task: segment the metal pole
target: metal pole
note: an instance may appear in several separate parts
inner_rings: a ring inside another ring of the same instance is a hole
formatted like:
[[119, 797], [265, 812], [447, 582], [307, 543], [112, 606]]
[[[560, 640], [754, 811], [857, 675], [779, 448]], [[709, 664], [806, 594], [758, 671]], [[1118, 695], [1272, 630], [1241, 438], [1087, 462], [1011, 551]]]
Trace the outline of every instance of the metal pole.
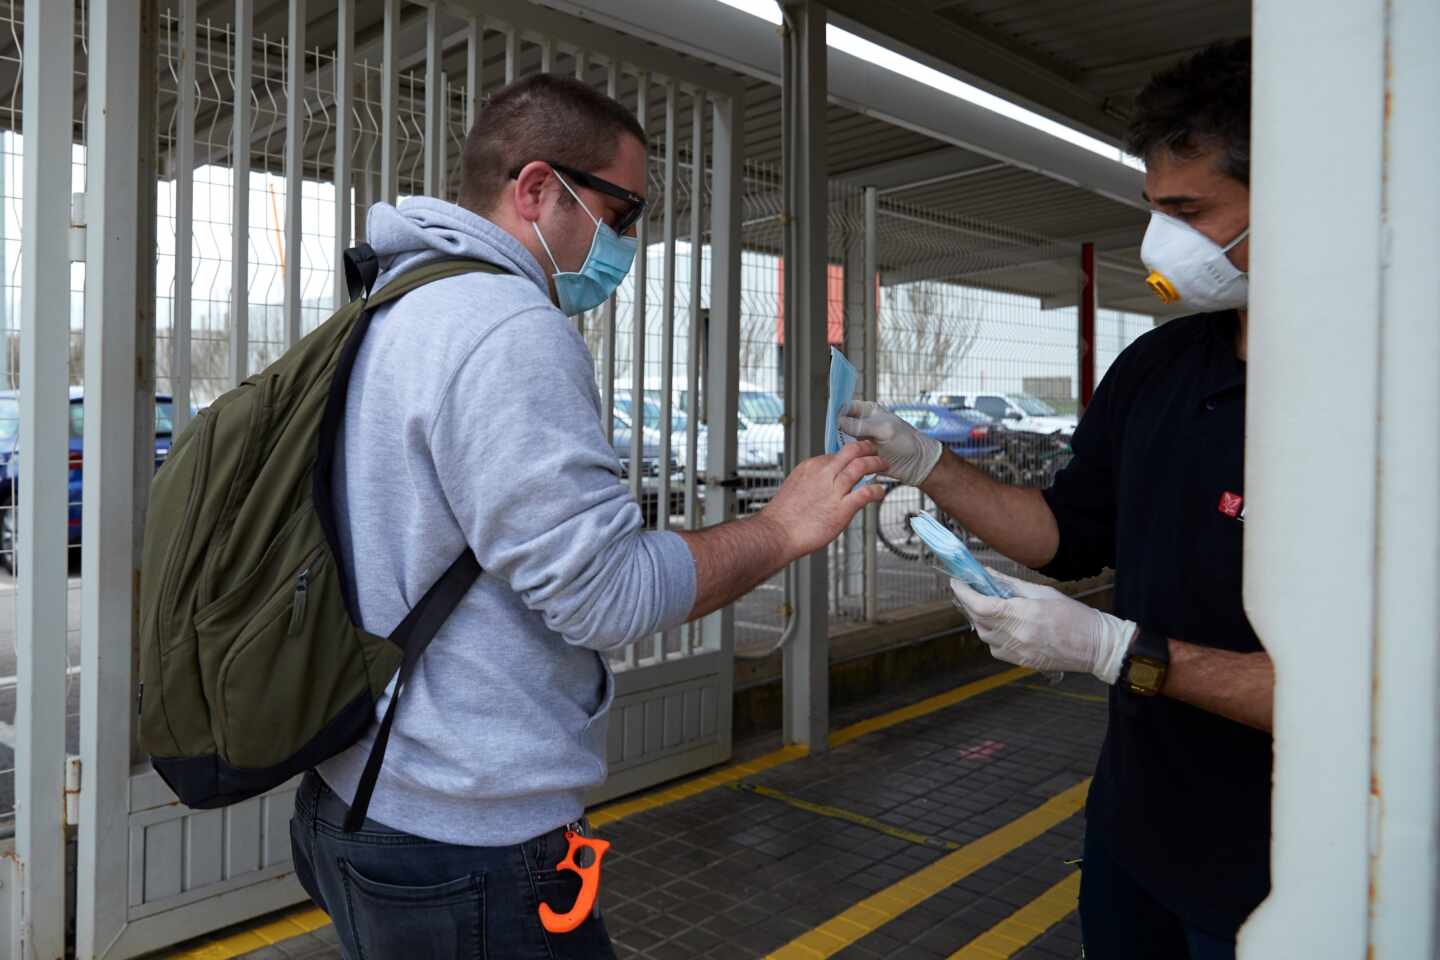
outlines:
[[90, 5], [87, 84], [85, 403], [85, 453], [82, 543], [80, 758], [82, 766], [76, 905], [77, 952], [80, 957], [99, 956], [125, 926], [129, 899], [117, 878], [127, 875], [129, 859], [128, 812], [132, 702], [132, 616], [135, 582], [131, 561], [136, 545], [134, 469], [135, 457], [136, 322], [132, 312], [121, 305], [137, 303], [137, 277], [152, 254], [137, 244], [140, 107], [140, 0], [101, 0]]
[[1086, 242], [1081, 245], [1081, 272], [1079, 282], [1079, 301], [1077, 313], [1079, 326], [1077, 348], [1079, 406], [1081, 415], [1092, 401], [1095, 385], [1096, 364], [1095, 360], [1097, 295], [1095, 257], [1095, 246], [1093, 242]]
[[[879, 273], [878, 224], [878, 189], [872, 186], [864, 190], [864, 352], [867, 362], [862, 372], [864, 397], [873, 401], [878, 399], [878, 337], [879, 315], [878, 291]], [[879, 615], [878, 503], [865, 507], [863, 520], [864, 542], [864, 618], [873, 622]]]
[[[787, 340], [786, 350], [792, 362], [796, 461], [823, 453], [827, 371], [827, 225], [828, 197], [824, 134], [827, 108], [825, 10], [819, 3], [803, 0], [783, 6], [793, 108], [783, 121], [791, 158], [786, 170], [794, 244], [785, 272], [794, 278], [793, 340]], [[784, 651], [785, 742], [807, 745], [813, 752], [826, 750], [829, 725], [828, 691], [829, 663], [827, 555], [823, 549], [797, 562], [795, 576], [795, 635]]]
[[253, 0], [235, 0], [235, 46], [232, 89], [232, 250], [230, 348], [230, 386], [238, 385], [249, 373], [249, 235], [251, 128], [252, 124], [251, 85], [253, 54]]
[[443, 139], [446, 135], [444, 92], [441, 72], [443, 51], [439, 5], [429, 6], [426, 15], [425, 123], [425, 145], [424, 193], [431, 197], [439, 197], [442, 191], [444, 146]]
[[467, 135], [474, 125], [480, 109], [480, 98], [483, 93], [483, 27], [479, 18], [473, 18], [468, 21], [467, 28], [466, 118], [465, 123]]
[[[648, 250], [648, 217], [642, 217], [637, 226], [638, 249], [634, 271], [634, 290], [632, 316], [631, 438], [630, 483], [633, 494], [639, 499], [642, 493], [644, 425], [644, 400], [647, 318]], [[638, 77], [637, 104], [636, 114], [642, 128], [648, 129], [650, 74], [642, 71]], [[649, 158], [647, 149], [646, 168], [648, 181]]]
[[68, 341], [70, 332], [69, 245], [73, 91], [74, 5], [27, 0], [24, 11], [24, 82], [23, 235], [27, 249], [22, 259], [20, 419], [24, 448], [18, 513], [15, 756], [16, 854], [21, 889], [12, 892], [19, 905], [14, 932], [20, 939], [16, 957], [63, 957], [65, 953], [65, 894], [66, 854], [64, 824], [67, 592]]
[[398, 34], [400, 27], [400, 0], [384, 0], [383, 17], [381, 80], [382, 125], [381, 136], [381, 199], [385, 202], [395, 204], [398, 194], [398, 153], [396, 140], [399, 62], [398, 49]]
[[[611, 444], [614, 439], [614, 400], [617, 363], [616, 359], [617, 339], [617, 297], [612, 294], [605, 306], [603, 337], [604, 361], [602, 390], [602, 417], [604, 425], [604, 435]], [[613, 57], [608, 64], [607, 79], [607, 94], [613, 99], [618, 96], [619, 64]]]
[[660, 465], [657, 528], [663, 530], [669, 527], [671, 481], [669, 466], [672, 450], [674, 338], [675, 332], [675, 300], [677, 223], [674, 210], [678, 172], [676, 129], [678, 124], [677, 91], [674, 82], [666, 82], [665, 134], [662, 284], [662, 303], [663, 323], [661, 331], [662, 347], [660, 389]]
[[[724, 482], [736, 478], [739, 375], [744, 120], [741, 104], [729, 97], [712, 101], [711, 302], [706, 379], [708, 424], [707, 487], [704, 507], [706, 524], [720, 524], [736, 517], [736, 492]], [[732, 605], [706, 618], [702, 626], [703, 649], [733, 656], [735, 611]], [[732, 697], [720, 697], [717, 728], [728, 754], [732, 730]]]
[[[704, 144], [706, 96], [697, 89], [692, 96], [692, 142], [691, 146], [689, 310], [686, 407], [685, 527], [694, 530], [699, 526], [699, 464], [700, 378], [702, 323], [703, 245], [703, 216], [705, 201], [705, 167]], [[701, 639], [701, 626], [692, 623], [684, 635], [684, 655], [689, 656], [696, 641]]]
[[507, 86], [517, 80], [519, 46], [519, 40], [518, 35], [514, 29], [510, 27], [505, 34], [505, 82]]
[[353, 113], [354, 67], [355, 0], [338, 0], [335, 83], [336, 112], [337, 116], [334, 167], [335, 208], [334, 295], [333, 300], [336, 310], [349, 299], [344, 274], [344, 253], [352, 242], [352, 213], [353, 159], [355, 151], [355, 133]]
[[288, 56], [287, 68], [286, 129], [284, 166], [286, 181], [285, 231], [285, 334], [284, 345], [287, 350], [301, 339], [302, 207], [303, 203], [304, 87], [305, 78], [304, 59], [307, 0], [290, 0], [287, 45]]
[[195, 95], [196, 0], [180, 0], [179, 44], [181, 48], [177, 95], [175, 163], [175, 264], [171, 338], [171, 394], [174, 402], [173, 425], [178, 434], [188, 422], [192, 393], [192, 365], [193, 231]]

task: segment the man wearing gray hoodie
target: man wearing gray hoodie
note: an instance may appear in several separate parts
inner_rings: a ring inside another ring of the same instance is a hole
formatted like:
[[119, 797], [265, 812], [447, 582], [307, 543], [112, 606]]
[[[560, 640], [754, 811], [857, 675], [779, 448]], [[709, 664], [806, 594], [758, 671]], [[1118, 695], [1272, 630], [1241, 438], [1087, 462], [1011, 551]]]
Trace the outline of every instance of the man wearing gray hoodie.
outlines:
[[298, 876], [311, 896], [332, 916], [347, 958], [613, 957], [598, 911], [571, 933], [550, 933], [538, 919], [541, 902], [563, 913], [575, 902], [581, 881], [555, 867], [566, 854], [565, 827], [582, 820], [584, 792], [606, 779], [606, 717], [615, 686], [604, 654], [729, 605], [789, 563], [833, 541], [879, 488], [853, 485], [885, 466], [867, 442], [798, 465], [772, 501], [755, 516], [695, 532], [647, 532], [604, 429], [592, 358], [567, 316], [603, 303], [628, 272], [636, 243], [629, 235], [645, 206], [646, 149], [643, 131], [626, 108], [577, 81], [541, 74], [493, 95], [466, 138], [461, 205], [423, 197], [370, 209], [367, 233], [383, 267], [377, 286], [436, 258], [470, 257], [497, 265], [504, 274], [475, 273], [434, 282], [377, 311], [351, 377], [334, 489], [343, 558], [366, 630], [386, 636], [467, 545], [486, 571], [426, 650], [406, 688], [363, 830], [342, 831], [375, 731], [304, 778], [291, 828]]

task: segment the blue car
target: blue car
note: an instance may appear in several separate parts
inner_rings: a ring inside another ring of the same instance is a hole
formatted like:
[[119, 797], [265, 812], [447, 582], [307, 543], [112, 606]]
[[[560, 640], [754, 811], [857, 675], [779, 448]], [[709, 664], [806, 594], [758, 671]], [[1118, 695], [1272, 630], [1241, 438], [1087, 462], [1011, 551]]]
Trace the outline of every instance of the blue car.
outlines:
[[[13, 574], [15, 565], [16, 497], [21, 470], [20, 449], [19, 395], [17, 390], [0, 390], [0, 565]], [[83, 431], [84, 423], [83, 388], [71, 387], [69, 395], [68, 541], [72, 546], [80, 543], [83, 472]], [[169, 396], [157, 396], [155, 410], [155, 465], [157, 470], [169, 454], [173, 433], [173, 403]]]
[[986, 459], [1000, 453], [1003, 448], [997, 426], [989, 416], [970, 409], [954, 410], [941, 405], [912, 403], [894, 405], [889, 408], [895, 415], [926, 435], [935, 439], [958, 456], [970, 460]]

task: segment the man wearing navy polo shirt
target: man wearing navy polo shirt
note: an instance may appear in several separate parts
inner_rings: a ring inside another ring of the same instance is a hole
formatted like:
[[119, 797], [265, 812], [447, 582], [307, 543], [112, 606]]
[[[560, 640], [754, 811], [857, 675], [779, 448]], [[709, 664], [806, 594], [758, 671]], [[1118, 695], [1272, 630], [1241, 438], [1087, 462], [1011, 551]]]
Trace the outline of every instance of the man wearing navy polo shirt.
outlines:
[[1194, 310], [1137, 340], [1110, 368], [1073, 438], [1074, 460], [1045, 492], [998, 484], [873, 403], [855, 404], [841, 429], [876, 442], [896, 477], [920, 487], [958, 521], [1004, 554], [1057, 579], [1076, 579], [1115, 568], [1115, 615], [1101, 613], [1048, 588], [1006, 578], [1018, 596], [1007, 601], [984, 597], [956, 582], [954, 589], [981, 636], [1001, 660], [1048, 671], [1088, 671], [1111, 686], [1108, 730], [1089, 797], [1080, 911], [1088, 960], [1234, 958], [1237, 929], [1269, 891], [1273, 667], [1241, 606], [1249, 204], [1250, 47], [1244, 39], [1212, 46], [1153, 78], [1136, 100], [1128, 148], [1146, 161], [1146, 197], [1154, 212], [1141, 251], [1156, 295]]

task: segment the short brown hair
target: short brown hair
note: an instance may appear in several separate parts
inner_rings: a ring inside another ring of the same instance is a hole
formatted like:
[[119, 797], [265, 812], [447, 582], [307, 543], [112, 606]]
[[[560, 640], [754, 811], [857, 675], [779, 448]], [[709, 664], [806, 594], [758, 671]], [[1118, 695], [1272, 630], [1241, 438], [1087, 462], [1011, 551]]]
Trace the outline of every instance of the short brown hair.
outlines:
[[479, 113], [465, 143], [462, 162], [461, 205], [483, 214], [493, 210], [514, 170], [536, 160], [552, 161], [586, 171], [600, 170], [612, 163], [621, 138], [629, 134], [645, 145], [646, 135], [630, 109], [577, 79], [541, 73], [515, 82], [494, 93]]

